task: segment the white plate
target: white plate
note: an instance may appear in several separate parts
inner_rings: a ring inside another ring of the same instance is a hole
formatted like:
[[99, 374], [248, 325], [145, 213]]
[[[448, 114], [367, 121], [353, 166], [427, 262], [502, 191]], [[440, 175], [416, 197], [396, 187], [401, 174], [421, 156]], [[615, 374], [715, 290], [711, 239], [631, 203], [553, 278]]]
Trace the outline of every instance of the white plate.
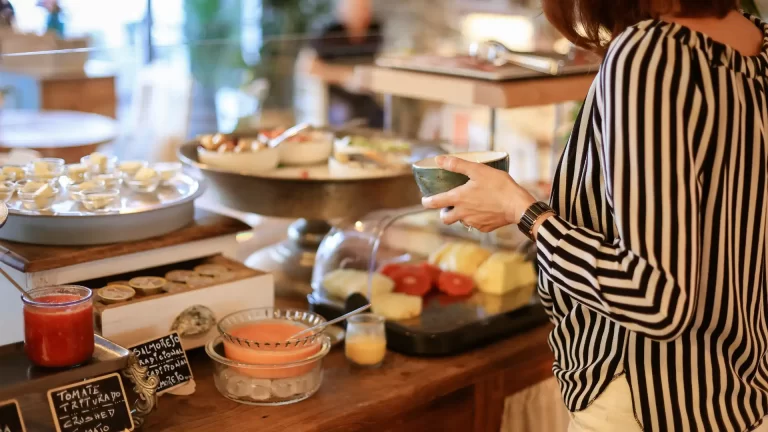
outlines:
[[209, 166], [235, 172], [253, 174], [260, 173], [275, 169], [279, 165], [280, 155], [279, 149], [267, 148], [252, 152], [239, 153], [227, 152], [221, 153], [207, 150], [198, 145], [197, 150], [199, 160]]

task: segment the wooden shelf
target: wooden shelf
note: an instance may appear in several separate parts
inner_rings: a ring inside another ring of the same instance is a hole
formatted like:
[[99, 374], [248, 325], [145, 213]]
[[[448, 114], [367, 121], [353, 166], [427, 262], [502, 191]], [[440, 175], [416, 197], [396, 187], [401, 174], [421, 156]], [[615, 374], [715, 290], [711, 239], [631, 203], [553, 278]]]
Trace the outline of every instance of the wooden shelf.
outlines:
[[460, 106], [484, 106], [492, 108], [511, 108], [551, 104], [583, 99], [596, 75], [592, 73], [557, 77], [544, 75], [538, 78], [530, 78], [498, 82], [430, 73], [418, 72], [373, 66], [357, 66], [355, 70], [355, 81], [360, 87], [372, 92], [416, 99], [433, 101]]
[[248, 225], [238, 220], [201, 210], [196, 210], [195, 220], [191, 225], [163, 236], [141, 241], [85, 247], [79, 246], [51, 246], [24, 244], [5, 241], [0, 241], [0, 262], [23, 273], [39, 272], [49, 270], [142, 252], [238, 233], [251, 229]]

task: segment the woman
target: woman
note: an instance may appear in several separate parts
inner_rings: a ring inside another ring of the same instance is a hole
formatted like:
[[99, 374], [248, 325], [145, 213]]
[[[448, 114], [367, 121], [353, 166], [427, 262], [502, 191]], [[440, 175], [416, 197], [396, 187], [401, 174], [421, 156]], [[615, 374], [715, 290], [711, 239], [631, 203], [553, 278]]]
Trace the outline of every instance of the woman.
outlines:
[[[444, 223], [461, 222], [486, 232], [515, 223], [537, 243], [540, 272], [538, 292], [555, 327], [549, 341], [556, 358], [553, 369], [572, 419], [571, 431], [753, 431], [768, 412], [768, 296], [766, 292], [768, 201], [768, 98], [768, 25], [739, 13], [736, 0], [544, 0], [546, 16], [577, 45], [605, 51], [605, 59], [578, 118], [554, 179], [551, 207], [537, 201], [506, 174], [484, 166], [452, 158], [441, 158], [440, 166], [470, 176], [468, 184], [422, 202], [427, 208], [454, 208], [442, 214]], [[614, 35], [611, 42], [600, 39], [605, 34]]]

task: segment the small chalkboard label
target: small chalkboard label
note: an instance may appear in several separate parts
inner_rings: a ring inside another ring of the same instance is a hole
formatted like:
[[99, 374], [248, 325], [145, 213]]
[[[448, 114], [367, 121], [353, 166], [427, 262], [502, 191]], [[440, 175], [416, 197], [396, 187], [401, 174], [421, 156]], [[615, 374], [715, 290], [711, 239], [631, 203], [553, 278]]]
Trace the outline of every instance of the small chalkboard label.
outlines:
[[156, 394], [161, 394], [185, 384], [193, 380], [192, 372], [178, 333], [174, 332], [169, 335], [147, 341], [132, 347], [131, 350], [138, 359], [140, 366], [148, 367], [148, 376], [158, 376], [159, 382]]
[[18, 404], [16, 400], [10, 400], [8, 401], [0, 402], [0, 432], [26, 432], [26, 430], [22, 415]]
[[132, 431], [134, 426], [120, 374], [114, 373], [54, 389], [48, 391], [48, 398], [57, 432], [107, 432]]

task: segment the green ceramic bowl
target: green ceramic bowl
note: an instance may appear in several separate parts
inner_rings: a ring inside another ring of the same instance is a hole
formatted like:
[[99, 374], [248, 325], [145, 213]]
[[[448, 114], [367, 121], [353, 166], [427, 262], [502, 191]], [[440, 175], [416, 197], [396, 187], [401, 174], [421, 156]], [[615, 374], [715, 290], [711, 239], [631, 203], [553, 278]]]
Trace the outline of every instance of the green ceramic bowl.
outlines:
[[[443, 193], [466, 183], [469, 179], [467, 176], [442, 169], [437, 166], [434, 157], [430, 157], [415, 163], [412, 166], [413, 173], [417, 184], [423, 196], [427, 197]], [[506, 152], [490, 151], [459, 153], [447, 155], [478, 163], [481, 163], [500, 170], [507, 172], [509, 171], [509, 156]]]

